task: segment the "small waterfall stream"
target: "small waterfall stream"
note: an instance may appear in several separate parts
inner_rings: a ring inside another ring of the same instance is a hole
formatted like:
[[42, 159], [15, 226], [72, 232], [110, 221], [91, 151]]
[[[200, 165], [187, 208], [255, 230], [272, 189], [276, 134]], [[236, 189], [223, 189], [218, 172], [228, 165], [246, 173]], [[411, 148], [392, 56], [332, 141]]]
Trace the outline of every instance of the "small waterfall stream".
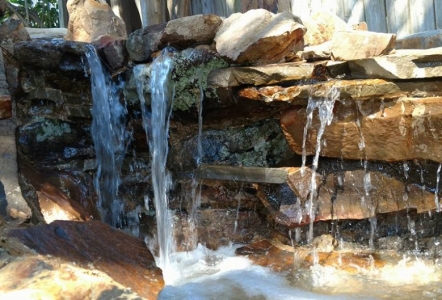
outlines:
[[339, 89], [335, 84], [328, 92], [326, 98], [315, 99], [309, 96], [307, 110], [307, 121], [304, 129], [303, 142], [301, 175], [304, 176], [306, 164], [306, 143], [308, 131], [312, 127], [313, 112], [318, 108], [318, 116], [320, 120], [320, 126], [316, 135], [316, 144], [315, 153], [312, 165], [312, 170], [311, 174], [309, 199], [306, 205], [307, 206], [310, 223], [308, 239], [310, 243], [313, 239], [313, 226], [315, 219], [315, 203], [317, 196], [316, 172], [318, 167], [320, 151], [321, 151], [321, 140], [326, 126], [330, 124], [333, 118], [333, 110], [335, 102], [339, 99], [340, 94]]
[[121, 227], [124, 210], [123, 203], [118, 198], [118, 188], [120, 184], [120, 171], [125, 153], [130, 133], [126, 130], [125, 117], [127, 113], [125, 105], [121, 103], [118, 93], [121, 87], [116, 85], [104, 69], [94, 47], [89, 44], [86, 47], [86, 57], [90, 68], [93, 102], [92, 112], [93, 118], [91, 130], [95, 150], [97, 166], [97, 171], [95, 179], [95, 186], [98, 196], [98, 207], [102, 220], [114, 227]]
[[[173, 226], [172, 218], [168, 206], [168, 191], [171, 184], [171, 178], [166, 168], [168, 149], [169, 122], [172, 109], [172, 105], [174, 94], [174, 87], [171, 77], [173, 66], [173, 61], [167, 49], [151, 64], [151, 79], [150, 83], [151, 95], [151, 111], [148, 111], [144, 94], [144, 88], [142, 80], [137, 82], [137, 87], [138, 95], [140, 99], [143, 119], [143, 124], [146, 134], [152, 159], [151, 164], [152, 185], [154, 193], [154, 201], [156, 213], [157, 230], [159, 250], [159, 261], [158, 265], [163, 271], [163, 275], [166, 283], [171, 274], [170, 265], [170, 255], [173, 250], [172, 230]], [[139, 68], [134, 68], [134, 75], [138, 77]]]

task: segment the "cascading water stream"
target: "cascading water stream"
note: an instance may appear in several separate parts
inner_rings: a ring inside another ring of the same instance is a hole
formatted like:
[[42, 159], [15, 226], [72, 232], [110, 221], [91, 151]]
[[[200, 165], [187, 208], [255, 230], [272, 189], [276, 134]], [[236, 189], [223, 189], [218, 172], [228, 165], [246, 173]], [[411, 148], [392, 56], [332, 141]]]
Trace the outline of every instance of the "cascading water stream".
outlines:
[[[172, 109], [172, 105], [174, 94], [174, 87], [171, 77], [173, 66], [173, 61], [170, 54], [166, 49], [159, 57], [155, 59], [151, 66], [151, 78], [150, 82], [151, 96], [151, 112], [148, 111], [144, 94], [144, 85], [142, 81], [137, 81], [137, 90], [141, 105], [143, 120], [143, 127], [145, 129], [151, 155], [151, 165], [152, 185], [154, 193], [154, 201], [156, 213], [157, 230], [159, 250], [159, 261], [158, 265], [163, 271], [163, 275], [166, 283], [171, 274], [170, 259], [170, 255], [173, 250], [173, 229], [172, 218], [168, 206], [168, 191], [171, 184], [171, 179], [166, 167], [168, 147], [169, 122]], [[134, 75], [138, 78], [142, 66], [134, 68]]]
[[[192, 179], [192, 184], [191, 189], [192, 205], [188, 221], [191, 234], [191, 238], [190, 245], [192, 249], [196, 248], [198, 242], [197, 219], [198, 209], [201, 204], [201, 186], [199, 181], [194, 176]], [[196, 101], [196, 105], [198, 110], [198, 123], [197, 146], [197, 155], [195, 159], [196, 165], [198, 168], [201, 164], [203, 155], [202, 140], [202, 133], [203, 117], [202, 115], [203, 109], [204, 91], [202, 83], [203, 81], [203, 73], [200, 71], [198, 75], [197, 73], [199, 90], [200, 92], [199, 97]]]
[[335, 102], [339, 99], [340, 93], [339, 88], [335, 85], [329, 89], [326, 98], [314, 99], [313, 97], [309, 97], [307, 109], [307, 121], [304, 129], [303, 142], [302, 164], [301, 171], [302, 176], [304, 176], [306, 160], [306, 140], [308, 131], [312, 124], [313, 113], [316, 108], [318, 109], [318, 115], [320, 122], [320, 126], [317, 132], [316, 139], [316, 146], [314, 160], [313, 158], [310, 186], [310, 191], [308, 203], [308, 211], [310, 222], [308, 241], [311, 242], [313, 239], [313, 226], [315, 218], [315, 205], [314, 203], [317, 197], [317, 192], [316, 173], [319, 161], [319, 156], [321, 149], [321, 140], [326, 126], [330, 124], [333, 118], [333, 110]]
[[97, 171], [95, 179], [95, 186], [98, 196], [98, 201], [97, 206], [103, 221], [115, 227], [122, 227], [122, 215], [124, 211], [124, 205], [118, 198], [118, 189], [120, 182], [120, 171], [127, 146], [130, 134], [126, 129], [125, 118], [126, 112], [126, 107], [120, 102], [120, 98], [118, 92], [122, 87], [114, 84], [108, 74], [103, 68], [95, 49], [92, 45], [88, 44], [85, 48], [86, 57], [90, 68], [92, 92], [93, 103], [92, 112], [93, 119], [91, 129], [92, 138], [94, 142], [94, 146], [97, 164]]

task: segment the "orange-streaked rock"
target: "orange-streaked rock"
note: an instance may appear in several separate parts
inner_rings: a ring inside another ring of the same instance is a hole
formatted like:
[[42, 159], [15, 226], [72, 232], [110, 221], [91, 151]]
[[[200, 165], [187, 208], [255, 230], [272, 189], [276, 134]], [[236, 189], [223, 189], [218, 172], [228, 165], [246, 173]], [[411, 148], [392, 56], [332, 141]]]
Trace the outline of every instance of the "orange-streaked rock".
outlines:
[[[347, 159], [362, 159], [386, 161], [397, 161], [417, 159], [427, 159], [438, 162], [442, 162], [442, 135], [438, 133], [442, 122], [442, 97], [435, 97], [431, 98], [406, 98], [399, 101], [376, 102], [336, 104], [334, 110], [334, 117], [332, 123], [326, 126], [322, 141], [327, 145], [321, 148], [321, 156], [333, 157]], [[306, 122], [306, 108], [294, 108], [285, 112], [281, 118], [281, 125], [292, 150], [299, 154], [302, 154], [303, 133]], [[306, 146], [306, 151], [308, 155], [314, 154], [316, 147], [316, 136], [320, 123], [315, 111], [312, 126], [308, 131]]]
[[12, 229], [8, 234], [8, 238], [16, 238], [27, 247], [39, 254], [52, 256], [68, 262], [74, 262], [80, 266], [87, 267], [91, 264], [96, 269], [105, 273], [124, 286], [129, 287], [143, 297], [150, 299], [156, 299], [158, 294], [164, 285], [161, 269], [157, 268], [153, 257], [143, 241], [128, 235], [105, 224], [97, 221], [82, 222], [62, 221], [56, 221], [48, 225], [38, 226], [25, 229]]

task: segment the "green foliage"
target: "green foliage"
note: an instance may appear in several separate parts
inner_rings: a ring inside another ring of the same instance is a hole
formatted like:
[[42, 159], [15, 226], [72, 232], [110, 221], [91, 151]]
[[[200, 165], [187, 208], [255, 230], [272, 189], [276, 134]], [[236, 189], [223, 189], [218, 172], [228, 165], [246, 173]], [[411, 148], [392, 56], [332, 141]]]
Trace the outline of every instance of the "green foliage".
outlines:
[[31, 27], [50, 28], [59, 27], [58, 10], [58, 0], [9, 0], [10, 4], [7, 11], [5, 18], [15, 16], [22, 20], [26, 27]]

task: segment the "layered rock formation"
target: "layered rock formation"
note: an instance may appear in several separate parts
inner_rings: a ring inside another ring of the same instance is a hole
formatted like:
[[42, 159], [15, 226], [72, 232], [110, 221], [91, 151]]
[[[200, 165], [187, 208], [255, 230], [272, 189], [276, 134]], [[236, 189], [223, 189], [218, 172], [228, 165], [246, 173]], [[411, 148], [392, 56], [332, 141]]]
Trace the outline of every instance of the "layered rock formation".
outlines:
[[[155, 235], [155, 218], [153, 213], [149, 149], [142, 123], [139, 95], [143, 94], [149, 107], [151, 94], [152, 61], [168, 45], [179, 49], [167, 49], [175, 64], [171, 75], [176, 93], [173, 105], [169, 137], [170, 149], [167, 167], [175, 181], [170, 191], [170, 209], [174, 212], [175, 236], [179, 250], [189, 250], [199, 241], [213, 248], [233, 242], [247, 243], [259, 236], [274, 237], [288, 244], [292, 244], [290, 232], [298, 230], [297, 244], [308, 241], [306, 223], [315, 222], [314, 234], [333, 233], [344, 241], [368, 243], [375, 218], [385, 221], [385, 229], [379, 231], [377, 238], [400, 234], [415, 240], [419, 237], [438, 236], [438, 230], [417, 232], [406, 222], [400, 222], [395, 230], [390, 230], [394, 214], [405, 212], [405, 220], [422, 220], [439, 209], [440, 143], [439, 139], [441, 91], [440, 74], [441, 49], [390, 53], [395, 38], [357, 31], [338, 33], [334, 37], [355, 36], [363, 56], [351, 57], [350, 61], [317, 60], [331, 57], [345, 59], [347, 55], [338, 55], [336, 40], [329, 43], [330, 55], [306, 56], [302, 42], [305, 30], [296, 17], [287, 13], [276, 15], [258, 10], [224, 20], [216, 16], [194, 16], [144, 28], [131, 34], [127, 40], [104, 35], [94, 43], [103, 62], [107, 80], [122, 89], [117, 94], [126, 114], [122, 122], [131, 134], [122, 166], [117, 194], [123, 206], [118, 227], [137, 235]], [[21, 187], [32, 213], [32, 224], [48, 223], [61, 218], [84, 223], [42, 227], [42, 231], [64, 243], [70, 239], [70, 230], [85, 229], [83, 241], [95, 234], [95, 228], [105, 230], [100, 223], [89, 221], [100, 217], [96, 207], [97, 195], [92, 181], [97, 174], [91, 131], [92, 114], [91, 70], [85, 59], [85, 44], [57, 39], [16, 43], [14, 55], [8, 62], [5, 73], [17, 112], [17, 145]], [[257, 32], [242, 23], [243, 32], [248, 38], [241, 39], [235, 24], [248, 18], [265, 20]], [[26, 231], [12, 231], [29, 247], [36, 248], [31, 239], [33, 228]], [[193, 195], [201, 193], [196, 227], [190, 226], [188, 221], [196, 204]], [[301, 173], [302, 157], [318, 154], [319, 166], [308, 158], [305, 169]], [[368, 36], [376, 40], [365, 47], [361, 37]], [[88, 260], [79, 259], [84, 264], [96, 261], [94, 257]], [[384, 46], [372, 50], [377, 41]], [[45, 248], [37, 253], [52, 254]], [[136, 293], [145, 293], [138, 284]], [[328, 104], [328, 120], [323, 119]], [[440, 224], [437, 217], [431, 225]], [[200, 238], [193, 240], [195, 230]], [[200, 120], [202, 134], [198, 136]], [[62, 216], [52, 214], [56, 209]]]

